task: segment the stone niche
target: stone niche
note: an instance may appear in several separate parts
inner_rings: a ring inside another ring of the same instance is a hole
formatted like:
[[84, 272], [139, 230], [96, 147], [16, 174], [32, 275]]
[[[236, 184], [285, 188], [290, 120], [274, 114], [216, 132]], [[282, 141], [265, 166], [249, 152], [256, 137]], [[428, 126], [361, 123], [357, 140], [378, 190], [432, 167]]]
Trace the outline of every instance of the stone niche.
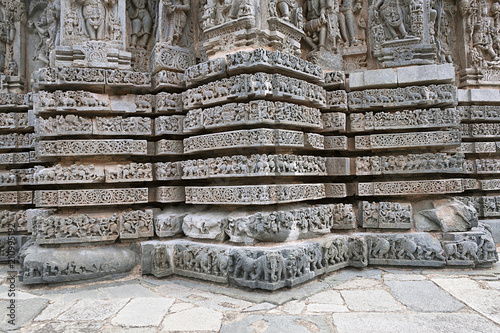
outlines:
[[377, 265], [421, 267], [489, 267], [498, 260], [495, 244], [500, 222], [500, 81], [495, 77], [500, 49], [498, 35], [500, 6], [493, 1], [403, 0], [48, 0], [34, 1], [0, 0], [0, 263], [19, 261], [23, 284], [69, 283], [151, 274], [160, 279], [175, 275], [243, 288], [271, 290], [295, 286], [346, 267]]

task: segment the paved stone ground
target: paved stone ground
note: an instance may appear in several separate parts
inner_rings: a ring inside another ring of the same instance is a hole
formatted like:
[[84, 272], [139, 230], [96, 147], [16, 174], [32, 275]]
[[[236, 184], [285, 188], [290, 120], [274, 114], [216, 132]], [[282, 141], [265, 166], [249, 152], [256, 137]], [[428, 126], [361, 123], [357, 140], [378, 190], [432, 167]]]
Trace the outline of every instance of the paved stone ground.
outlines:
[[454, 332], [500, 332], [500, 264], [495, 264], [492, 269], [473, 270], [370, 268], [362, 270], [347, 269], [294, 289], [270, 293], [247, 291], [179, 278], [156, 279], [151, 277], [80, 285], [36, 288], [17, 285], [16, 312], [16, 327], [6, 323], [7, 307], [9, 302], [5, 268], [0, 274], [0, 312], [2, 319], [0, 329], [22, 332], [56, 333], [61, 332], [145, 333], [162, 332], [289, 332], [406, 332]]

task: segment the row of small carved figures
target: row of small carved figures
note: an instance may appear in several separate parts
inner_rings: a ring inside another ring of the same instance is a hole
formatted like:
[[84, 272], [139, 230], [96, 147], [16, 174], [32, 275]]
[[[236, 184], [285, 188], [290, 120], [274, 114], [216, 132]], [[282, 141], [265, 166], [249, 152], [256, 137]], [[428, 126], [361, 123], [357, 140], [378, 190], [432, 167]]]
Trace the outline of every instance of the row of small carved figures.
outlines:
[[450, 169], [459, 171], [463, 170], [464, 158], [464, 154], [458, 153], [454, 155], [448, 155], [444, 153], [430, 153], [426, 154], [415, 154], [392, 156], [372, 156], [356, 157], [356, 173], [367, 172], [380, 172], [403, 171], [432, 170], [445, 170]]
[[69, 217], [55, 216], [43, 217], [39, 216], [35, 218], [35, 235], [39, 238], [47, 239], [62, 238], [78, 238], [94, 236], [111, 236], [121, 234], [135, 234], [145, 232], [150, 232], [152, 229], [152, 217], [139, 210], [139, 214], [129, 214], [126, 216], [119, 216], [115, 214], [108, 218], [104, 218], [94, 217], [84, 214], [76, 216], [67, 216]]
[[376, 202], [371, 203], [369, 202], [363, 202], [363, 208], [362, 206], [363, 214], [363, 224], [365, 225], [384, 223], [394, 224], [399, 223], [408, 223], [408, 224], [412, 222], [412, 216], [411, 205], [403, 205], [399, 203], [385, 202], [376, 203]]
[[220, 276], [231, 276], [237, 279], [250, 280], [259, 280], [267, 282], [276, 282], [286, 279], [293, 279], [322, 269], [329, 266], [346, 262], [354, 258], [362, 257], [366, 258], [366, 249], [356, 238], [347, 244], [346, 239], [338, 239], [323, 245], [314, 244], [278, 251], [255, 251], [234, 249], [229, 251], [192, 246], [175, 245], [174, 249], [173, 262], [175, 268], [206, 274]]
[[443, 242], [443, 246], [438, 248], [434, 243], [419, 241], [418, 238], [405, 237], [401, 235], [394, 238], [389, 238], [379, 237], [368, 241], [368, 249], [370, 258], [380, 259], [413, 260], [438, 260], [442, 261], [459, 260], [487, 261], [494, 260], [498, 260], [495, 243], [491, 235], [491, 230], [476, 237], [472, 236], [463, 236], [460, 240], [452, 242]]
[[328, 230], [336, 223], [340, 223], [349, 225], [353, 225], [355, 218], [354, 212], [351, 205], [346, 205], [341, 207], [337, 206], [324, 205], [320, 207], [314, 207], [302, 209], [297, 209], [289, 211], [280, 211], [268, 213], [257, 213], [247, 217], [241, 218], [228, 218], [227, 231], [228, 235], [239, 235], [252, 236], [252, 234], [277, 233], [283, 230], [287, 231], [295, 229], [301, 232], [320, 230]]
[[[176, 162], [159, 162], [154, 164], [155, 175], [158, 179], [187, 177], [185, 178], [202, 177], [212, 175], [241, 175], [275, 173], [295, 173], [326, 174], [326, 162], [324, 157], [295, 155], [274, 155], [259, 154], [248, 157], [243, 155], [231, 156]], [[35, 184], [59, 181], [87, 181], [92, 182], [101, 180], [105, 175], [102, 167], [96, 167], [92, 164], [87, 165], [75, 164], [68, 166], [57, 164], [53, 167], [36, 166], [28, 169], [12, 169], [4, 173], [0, 173], [0, 184], [8, 185], [21, 184]], [[105, 167], [107, 180], [131, 179], [153, 180], [153, 165], [149, 163], [131, 163], [126, 165], [117, 165]]]
[[151, 85], [151, 74], [147, 72], [140, 72], [128, 70], [114, 69], [91, 68], [65, 67], [60, 66], [58, 67], [48, 67], [39, 69], [34, 77], [34, 81], [44, 84], [57, 83], [63, 82], [66, 83], [101, 83], [118, 84], [147, 85]]
[[253, 93], [264, 94], [288, 94], [296, 96], [301, 99], [307, 97], [317, 101], [322, 104], [326, 104], [325, 90], [320, 87], [301, 80], [294, 79], [278, 74], [255, 73], [257, 74], [243, 74], [236, 76], [219, 80], [218, 82], [212, 82], [197, 88], [191, 89], [183, 93], [183, 100], [185, 106], [202, 104], [216, 99]]
[[357, 91], [348, 93], [348, 102], [350, 107], [356, 108], [363, 105], [383, 105], [402, 104], [416, 102], [424, 102], [427, 104], [437, 101], [449, 103], [456, 102], [456, 86], [447, 84], [445, 85], [413, 86], [403, 88], [389, 89], [374, 89], [361, 91]]
[[78, 264], [72, 261], [62, 266], [56, 264], [47, 262], [43, 264], [41, 263], [34, 263], [30, 262], [28, 265], [24, 265], [22, 269], [21, 274], [25, 280], [42, 277], [55, 277], [75, 275], [88, 275], [90, 276], [101, 273], [110, 273], [116, 271], [116, 269], [111, 263], [99, 264], [90, 264], [86, 265], [82, 264]]

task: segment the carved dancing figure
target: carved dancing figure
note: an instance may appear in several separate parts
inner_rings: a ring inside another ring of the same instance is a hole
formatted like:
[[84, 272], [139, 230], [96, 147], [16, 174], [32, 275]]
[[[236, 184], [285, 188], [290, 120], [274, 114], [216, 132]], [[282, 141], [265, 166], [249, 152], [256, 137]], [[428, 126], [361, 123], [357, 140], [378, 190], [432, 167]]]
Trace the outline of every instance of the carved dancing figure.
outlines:
[[152, 31], [153, 25], [153, 20], [150, 11], [152, 9], [147, 7], [150, 7], [152, 3], [151, 1], [141, 0], [127, 0], [127, 12], [132, 24], [132, 30], [130, 43], [132, 47], [138, 47], [142, 48], [146, 46], [149, 40]]
[[304, 10], [306, 21], [304, 28], [306, 35], [305, 40], [313, 50], [324, 49], [326, 44], [329, 22], [328, 15], [332, 13], [333, 4], [331, 0], [307, 0], [304, 6]]
[[190, 9], [190, 5], [188, 0], [174, 0], [172, 1], [168, 1], [165, 3], [166, 19], [167, 21], [165, 27], [165, 42], [171, 45], [177, 45], [182, 37], [183, 32], [186, 25], [187, 19], [187, 13]]
[[404, 25], [404, 14], [400, 4], [398, 0], [377, 0], [374, 6], [375, 10], [375, 15], [381, 19], [385, 26], [386, 30], [389, 34], [390, 39], [403, 39], [409, 36]]
[[339, 27], [341, 36], [347, 46], [356, 46], [359, 42], [356, 38], [357, 32], [357, 28], [354, 15], [358, 13], [362, 7], [362, 3], [358, 0], [342, 0], [342, 2], [338, 16]]
[[0, 74], [4, 73], [6, 62], [7, 50], [7, 46], [13, 42], [15, 35], [15, 28], [13, 24], [10, 19], [6, 17], [0, 9]]

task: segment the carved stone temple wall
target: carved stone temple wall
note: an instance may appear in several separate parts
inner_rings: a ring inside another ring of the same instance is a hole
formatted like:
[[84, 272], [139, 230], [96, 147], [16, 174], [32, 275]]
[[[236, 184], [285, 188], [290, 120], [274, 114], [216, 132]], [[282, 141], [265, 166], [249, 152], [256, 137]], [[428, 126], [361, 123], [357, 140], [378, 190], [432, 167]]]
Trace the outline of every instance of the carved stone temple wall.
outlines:
[[0, 0], [0, 262], [21, 262], [20, 278], [24, 284], [56, 283], [149, 274], [159, 277], [177, 275], [240, 287], [273, 290], [292, 287], [341, 268], [374, 265], [446, 267], [487, 267], [498, 260], [493, 234], [500, 229], [500, 4], [495, 0], [99, 0]]

